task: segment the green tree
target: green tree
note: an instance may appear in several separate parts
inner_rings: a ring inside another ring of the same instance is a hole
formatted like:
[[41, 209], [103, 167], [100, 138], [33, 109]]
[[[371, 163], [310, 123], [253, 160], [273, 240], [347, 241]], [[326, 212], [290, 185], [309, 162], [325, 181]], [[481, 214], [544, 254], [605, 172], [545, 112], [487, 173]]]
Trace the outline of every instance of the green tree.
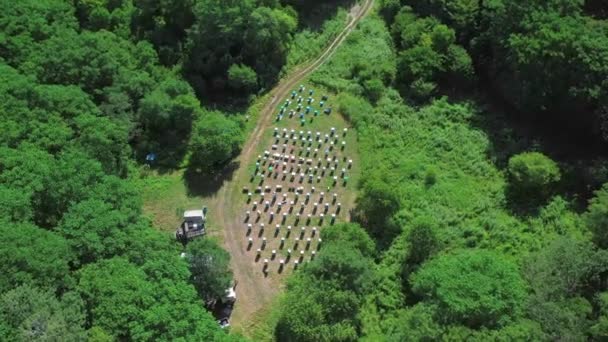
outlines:
[[[359, 322], [357, 317], [361, 304], [361, 297], [370, 290], [374, 273], [371, 260], [363, 255], [356, 247], [357, 243], [353, 245], [345, 244], [341, 241], [333, 241], [330, 237], [330, 242], [325, 243], [321, 254], [298, 273], [289, 281], [287, 295], [282, 306], [282, 311], [275, 332], [276, 338], [280, 340], [309, 341], [356, 341]], [[354, 229], [349, 234], [355, 233]]]
[[127, 248], [129, 237], [128, 233], [130, 222], [128, 217], [122, 213], [112, 208], [112, 206], [102, 201], [94, 199], [89, 199], [71, 206], [58, 225], [57, 229], [68, 241], [73, 251], [78, 257], [80, 263], [84, 264], [94, 262], [99, 259], [108, 258], [122, 254]]
[[78, 24], [76, 19], [73, 15], [73, 8], [71, 4], [67, 2], [60, 2], [48, 0], [25, 0], [17, 3], [5, 2], [0, 3], [0, 42], [0, 47], [3, 59], [13, 66], [19, 65], [31, 54], [36, 52], [37, 48], [37, 44], [47, 39], [56, 34], [64, 28], [77, 28]]
[[362, 185], [363, 195], [358, 198], [355, 215], [357, 221], [368, 230], [370, 234], [378, 243], [380, 247], [386, 246], [400, 232], [400, 227], [393, 224], [390, 220], [393, 215], [397, 212], [400, 206], [400, 199], [398, 194], [398, 190], [393, 187], [385, 180], [376, 175], [376, 173], [381, 174], [381, 171], [375, 170], [375, 173], [369, 175], [363, 180]]
[[351, 223], [343, 223], [325, 227], [320, 233], [325, 244], [335, 244], [348, 245], [357, 250], [366, 257], [373, 258], [376, 252], [376, 247], [374, 241], [369, 236], [364, 229], [362, 229], [359, 225]]
[[228, 84], [229, 68], [236, 64], [246, 65], [252, 68], [258, 76], [260, 86], [267, 86], [276, 80], [278, 73], [285, 62], [288, 48], [297, 25], [297, 20], [290, 15], [294, 12], [284, 10], [278, 7], [266, 7], [265, 5], [277, 6], [277, 3], [257, 5], [254, 0], [235, 1], [203, 0], [196, 2], [193, 12], [195, 19], [194, 24], [189, 31], [187, 55], [184, 65], [187, 74], [198, 94], [203, 96], [224, 90]]
[[33, 218], [33, 214], [31, 204], [31, 193], [24, 192], [23, 190], [11, 188], [1, 185], [0, 186], [0, 218], [6, 219], [7, 221], [14, 222], [25, 222], [29, 221]]
[[35, 209], [35, 219], [36, 223], [42, 226], [47, 227], [55, 226], [60, 220], [63, 214], [67, 211], [71, 204], [86, 199], [89, 195], [89, 189], [100, 182], [103, 178], [104, 174], [100, 163], [90, 158], [84, 153], [76, 149], [71, 149], [61, 153], [52, 165], [52, 170], [48, 176], [44, 180], [44, 190], [35, 193], [33, 201], [36, 204]]
[[434, 222], [428, 218], [420, 218], [413, 222], [411, 227], [407, 234], [407, 241], [409, 245], [409, 252], [405, 262], [411, 267], [416, 267], [424, 262], [440, 249], [440, 243]]
[[60, 291], [69, 288], [72, 284], [70, 269], [71, 264], [74, 260], [74, 255], [70, 249], [67, 241], [57, 234], [40, 228], [28, 223], [10, 223], [0, 220], [0, 241], [2, 248], [0, 248], [0, 271], [3, 275], [0, 279], [0, 294], [4, 292], [23, 284], [33, 284], [39, 286], [47, 287]]
[[106, 117], [96, 117], [88, 114], [84, 114], [74, 118], [75, 129], [78, 133], [76, 138], [71, 141], [74, 145], [84, 151], [92, 159], [98, 160], [101, 164], [105, 172], [109, 174], [125, 175], [127, 171], [127, 164], [130, 153], [130, 148], [128, 145], [128, 128]]
[[524, 272], [538, 295], [547, 300], [575, 296], [594, 284], [599, 287], [602, 279], [601, 275], [607, 267], [605, 263], [608, 255], [605, 251], [597, 251], [589, 241], [578, 241], [569, 237], [561, 237], [556, 239], [540, 252], [530, 256], [525, 264]]
[[190, 148], [192, 152], [190, 158], [190, 168], [194, 170], [199, 170], [205, 172], [216, 172], [222, 167], [239, 151], [242, 140], [242, 133], [238, 124], [234, 121], [218, 112], [209, 112], [200, 116], [196, 122], [194, 127], [190, 144]]
[[101, 328], [96, 326], [90, 328], [87, 332], [87, 342], [112, 342], [114, 341], [111, 335]]
[[608, 184], [605, 184], [601, 189], [595, 192], [595, 197], [590, 200], [587, 210], [583, 217], [587, 227], [593, 235], [594, 242], [601, 248], [608, 249]]
[[438, 317], [442, 322], [462, 324], [472, 328], [487, 327], [498, 327], [506, 324], [521, 315], [526, 296], [525, 285], [519, 274], [516, 265], [507, 260], [502, 256], [494, 252], [479, 250], [463, 250], [448, 254], [441, 255], [424, 264], [411, 278], [413, 292], [422, 297], [423, 301], [438, 306]]
[[66, 293], [59, 299], [55, 298], [52, 291], [45, 290], [27, 285], [23, 285], [4, 293], [0, 298], [0, 325], [6, 326], [6, 332], [0, 327], [0, 338], [9, 341], [85, 341], [86, 334], [84, 329], [85, 319], [82, 300], [77, 294], [70, 292]]
[[137, 37], [144, 38], [153, 43], [159, 55], [160, 61], [166, 65], [172, 65], [178, 63], [186, 43], [187, 31], [192, 25], [194, 21], [193, 7], [196, 1], [188, 0], [162, 1], [150, 0], [135, 0], [134, 3], [136, 7], [133, 20], [134, 32]]
[[599, 307], [599, 311], [600, 315], [594, 325], [590, 329], [590, 333], [594, 338], [599, 340], [604, 339], [608, 337], [608, 292], [603, 292], [597, 295], [596, 301]]
[[158, 156], [158, 162], [162, 165], [173, 167], [180, 165], [185, 154], [193, 123], [201, 114], [201, 107], [191, 88], [186, 82], [173, 78], [169, 78], [157, 86], [155, 90], [148, 94], [142, 99], [138, 113], [139, 120], [143, 127], [144, 138], [139, 147], [142, 156], [150, 152], [155, 152]]
[[257, 87], [257, 75], [255, 71], [251, 68], [245, 65], [241, 64], [232, 64], [228, 70], [228, 81], [231, 87], [237, 90], [242, 90], [248, 93], [255, 91]]
[[468, 85], [472, 79], [473, 75], [472, 61], [466, 50], [456, 44], [455, 31], [433, 17], [417, 18], [411, 11], [410, 7], [403, 7], [396, 16], [391, 29], [395, 42], [401, 50], [399, 56], [397, 79], [402, 94], [418, 101], [425, 100], [434, 95], [438, 85], [463, 87]]
[[306, 268], [306, 273], [319, 281], [324, 281], [330, 283], [337, 288], [350, 291], [359, 294], [363, 293], [368, 290], [368, 287], [373, 278], [373, 272], [371, 269], [371, 261], [358, 250], [350, 246], [338, 246], [338, 244], [327, 244], [317, 259]]
[[482, 9], [488, 6], [488, 1], [464, 0], [426, 0], [422, 1], [406, 1], [406, 4], [413, 7], [416, 11], [422, 15], [435, 17], [452, 27], [461, 35], [463, 40], [470, 39], [472, 34], [478, 34], [477, 30], [479, 26], [479, 14]]
[[432, 306], [422, 304], [418, 304], [410, 308], [398, 311], [384, 323], [388, 331], [385, 334], [387, 340], [396, 341], [427, 341], [438, 340], [442, 332], [442, 327], [434, 320], [435, 312]]
[[131, 18], [134, 12], [133, 2], [129, 0], [75, 0], [76, 14], [80, 21], [81, 27], [94, 31], [103, 29], [111, 31], [124, 38], [129, 38], [131, 34]]
[[213, 240], [205, 238], [195, 240], [189, 243], [186, 250], [186, 256], [191, 274], [191, 282], [197, 290], [200, 296], [206, 300], [219, 299], [224, 298], [226, 289], [228, 289], [232, 280], [232, 273], [229, 267], [230, 259], [230, 255]]
[[285, 63], [288, 49], [297, 25], [297, 19], [292, 17], [290, 13], [278, 8], [258, 7], [249, 14], [247, 29], [244, 34], [244, 49], [243, 54], [246, 61], [256, 61], [255, 64], [251, 62], [264, 85], [267, 85], [275, 79], [281, 68]]
[[156, 253], [150, 254], [143, 269], [123, 258], [115, 258], [88, 265], [79, 271], [80, 279], [78, 289], [86, 303], [89, 322], [94, 327], [100, 328], [115, 339], [140, 340], [163, 340], [230, 341], [239, 339], [230, 337], [221, 330], [211, 315], [204, 310], [202, 302], [197, 298], [195, 289], [186, 282], [188, 273], [187, 266], [177, 253], [160, 253], [157, 249]]
[[529, 317], [540, 324], [544, 332], [552, 339], [564, 337], [570, 340], [584, 340], [591, 323], [589, 319], [592, 311], [591, 303], [584, 296], [601, 288], [608, 263], [608, 255], [604, 250], [597, 251], [589, 241], [578, 241], [569, 237], [559, 237], [542, 250], [530, 256], [525, 262], [524, 273], [533, 290], [528, 306]]
[[128, 338], [134, 335], [143, 322], [144, 311], [154, 302], [152, 285], [145, 280], [145, 273], [134, 265], [121, 258], [116, 258], [89, 265], [79, 271], [80, 280], [78, 286], [78, 290], [85, 302], [90, 322], [93, 326], [98, 326], [110, 333], [117, 338]]
[[291, 288], [285, 300], [282, 313], [275, 329], [276, 340], [305, 341], [355, 341], [357, 337], [357, 326], [354, 318], [358, 310], [359, 301], [356, 295], [349, 291], [342, 291], [324, 283], [316, 283], [312, 280], [298, 279], [301, 284]]
[[510, 158], [508, 164], [508, 169], [510, 178], [514, 193], [520, 198], [529, 196], [536, 199], [543, 199], [552, 192], [552, 188], [561, 178], [561, 173], [557, 164], [552, 160], [541, 153], [537, 152], [524, 152]]

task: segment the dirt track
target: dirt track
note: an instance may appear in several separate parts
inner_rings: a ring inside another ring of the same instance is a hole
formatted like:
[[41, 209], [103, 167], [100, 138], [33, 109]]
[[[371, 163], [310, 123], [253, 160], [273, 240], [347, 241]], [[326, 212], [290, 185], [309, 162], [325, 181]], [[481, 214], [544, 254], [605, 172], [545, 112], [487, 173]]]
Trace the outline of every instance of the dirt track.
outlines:
[[[357, 24], [373, 8], [373, 0], [366, 0], [361, 4], [357, 4], [350, 13], [349, 22], [345, 28], [319, 56], [314, 60], [296, 68], [292, 73], [285, 78], [270, 93], [272, 99], [261, 109], [257, 125], [247, 140], [241, 153], [237, 160], [240, 166], [235, 173], [232, 181], [228, 182], [218, 191], [216, 199], [217, 207], [212, 209], [216, 217], [215, 223], [223, 229], [225, 248], [230, 252], [232, 260], [231, 265], [238, 285], [236, 290], [238, 299], [232, 318], [232, 326], [243, 328], [253, 316], [271, 302], [280, 289], [279, 284], [273, 283], [270, 279], [266, 279], [255, 276], [250, 256], [246, 255], [245, 245], [242, 240], [242, 223], [239, 217], [235, 217], [226, 209], [234, 205], [238, 200], [233, 198], [234, 188], [237, 184], [237, 180], [247, 176], [247, 167], [251, 162], [256, 147], [260, 142], [264, 132], [271, 124], [276, 101], [285, 97], [300, 82], [328, 60]], [[243, 203], [238, 202], [239, 206]]]

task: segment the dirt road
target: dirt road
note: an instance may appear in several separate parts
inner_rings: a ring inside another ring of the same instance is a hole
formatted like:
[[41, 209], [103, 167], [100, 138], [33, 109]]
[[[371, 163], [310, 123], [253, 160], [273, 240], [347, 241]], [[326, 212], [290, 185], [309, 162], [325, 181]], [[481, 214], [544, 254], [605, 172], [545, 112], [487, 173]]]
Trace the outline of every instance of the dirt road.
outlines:
[[223, 229], [223, 236], [226, 249], [230, 252], [232, 260], [231, 265], [238, 285], [236, 290], [238, 301], [232, 316], [232, 326], [243, 327], [249, 321], [253, 319], [255, 314], [271, 302], [280, 289], [280, 284], [273, 283], [271, 279], [266, 279], [254, 274], [254, 268], [252, 264], [251, 257], [246, 254], [245, 243], [243, 243], [241, 218], [234, 216], [229, 208], [235, 205], [243, 206], [239, 199], [233, 198], [238, 180], [247, 177], [247, 166], [251, 163], [256, 146], [259, 144], [265, 130], [271, 125], [276, 102], [286, 97], [293, 88], [330, 58], [335, 51], [357, 24], [373, 8], [373, 0], [365, 0], [350, 11], [349, 22], [345, 28], [319, 56], [314, 60], [296, 68], [292, 73], [281, 81], [270, 93], [270, 100], [261, 111], [256, 127], [247, 140], [241, 153], [237, 160], [240, 166], [235, 173], [232, 181], [228, 182], [218, 191], [216, 199], [217, 207], [212, 209], [216, 217], [215, 223]]

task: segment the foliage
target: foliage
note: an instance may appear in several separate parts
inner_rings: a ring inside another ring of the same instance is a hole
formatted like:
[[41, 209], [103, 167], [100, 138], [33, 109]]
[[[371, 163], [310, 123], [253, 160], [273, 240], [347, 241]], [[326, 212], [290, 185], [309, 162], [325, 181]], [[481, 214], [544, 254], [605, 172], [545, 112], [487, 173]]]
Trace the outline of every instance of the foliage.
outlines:
[[608, 230], [605, 228], [608, 227], [608, 183], [595, 193], [595, 197], [591, 199], [587, 211], [584, 216], [585, 223], [593, 235], [594, 241], [600, 248], [608, 249]]
[[427, 218], [420, 218], [412, 222], [412, 226], [407, 235], [407, 241], [410, 247], [406, 262], [409, 266], [416, 266], [421, 264], [434, 254], [440, 247], [440, 243], [438, 236], [437, 229], [432, 221]]
[[[153, 5], [138, 1], [42, 1], [0, 2], [0, 185], [0, 228], [2, 232], [0, 296], [0, 340], [90, 341], [131, 340], [231, 340], [204, 309], [198, 293], [188, 282], [191, 278], [187, 263], [179, 257], [179, 249], [174, 239], [155, 230], [141, 214], [142, 201], [134, 172], [133, 147], [137, 161], [151, 151], [158, 153], [160, 162], [174, 167], [181, 164], [186, 154], [192, 125], [203, 111], [191, 87], [179, 75], [160, 66], [154, 46], [143, 38], [154, 28], [140, 27], [144, 13], [136, 6]], [[164, 2], [157, 7], [171, 6]]]
[[394, 317], [389, 318], [385, 325], [390, 329], [386, 334], [387, 339], [397, 341], [424, 341], [437, 340], [441, 335], [441, 328], [438, 323], [434, 320], [435, 312], [434, 307], [422, 304], [418, 304], [408, 309], [394, 313]]
[[422, 18], [417, 18], [408, 7], [403, 7], [396, 16], [391, 29], [395, 42], [400, 49], [397, 79], [402, 94], [415, 100], [425, 100], [434, 95], [437, 87], [437, 82], [441, 82], [447, 85], [465, 86], [471, 81], [473, 72], [471, 59], [463, 48], [455, 44], [455, 31], [432, 17]]
[[187, 30], [190, 29], [194, 21], [193, 7], [196, 1], [188, 0], [160, 1], [150, 0], [134, 0], [135, 7], [133, 19], [134, 33], [136, 37], [149, 41], [154, 45], [159, 56], [160, 61], [165, 65], [172, 65], [178, 63], [182, 57], [187, 35]]
[[91, 31], [104, 30], [112, 31], [124, 38], [129, 38], [131, 34], [130, 25], [131, 27], [131, 20], [134, 10], [134, 6], [131, 0], [112, 1], [106, 0], [97, 1], [95, 0], [75, 0], [76, 14], [80, 22], [81, 27], [91, 30]]
[[561, 177], [559, 168], [556, 163], [541, 153], [535, 152], [527, 152], [510, 157], [508, 166], [510, 175], [512, 181], [519, 191], [526, 192], [539, 191], [543, 193], [547, 193], [550, 186], [559, 181]]
[[3, 275], [0, 279], [0, 293], [4, 293], [21, 285], [33, 284], [42, 287], [50, 287], [56, 289], [67, 289], [73, 284], [69, 273], [71, 264], [74, 260], [74, 255], [70, 249], [67, 241], [56, 233], [47, 231], [28, 223], [17, 223], [1, 222], [0, 227], [0, 242], [3, 247], [0, 251], [0, 270]]
[[213, 92], [220, 92], [225, 89], [229, 79], [228, 71], [231, 66], [238, 64], [251, 68], [258, 76], [260, 86], [268, 86], [275, 80], [281, 68], [285, 64], [288, 48], [297, 25], [297, 18], [293, 17], [296, 12], [286, 11], [278, 7], [257, 6], [256, 2], [252, 0], [223, 2], [218, 0], [202, 0], [196, 2], [193, 9], [194, 23], [188, 34], [188, 46], [184, 65], [187, 76], [200, 96]]
[[114, 258], [87, 266], [81, 270], [78, 289], [85, 301], [89, 318], [94, 325], [112, 333], [115, 338], [142, 340], [172, 340], [178, 337], [197, 340], [222, 340], [223, 333], [216, 327], [213, 319], [202, 309], [202, 305], [193, 301], [195, 294], [194, 289], [182, 281], [175, 282], [166, 278], [160, 279], [160, 283], [148, 278], [144, 271], [122, 258]]
[[[320, 53], [341, 31], [344, 27], [347, 21], [347, 13], [344, 9], [339, 9], [334, 17], [323, 22], [321, 29], [315, 30], [308, 28], [303, 28], [295, 33], [287, 55], [286, 63], [282, 71], [284, 73], [291, 70], [298, 65], [309, 60]], [[315, 7], [317, 10], [321, 7]]]
[[343, 223], [324, 228], [320, 233], [325, 244], [345, 244], [350, 245], [362, 253], [365, 257], [373, 258], [376, 251], [375, 244], [373, 240], [369, 236], [359, 225], [350, 223]]
[[[551, 144], [541, 143], [531, 148], [511, 135], [520, 125], [568, 135], [577, 156], [596, 153], [582, 143], [607, 137], [608, 62], [606, 8], [597, 1], [461, 0], [381, 0], [375, 12], [366, 17], [310, 79], [337, 94], [338, 111], [346, 115], [357, 130], [364, 176], [353, 217], [357, 223], [324, 228], [322, 252], [290, 279], [275, 333], [277, 339], [302, 341], [323, 340], [567, 340], [606, 339], [606, 273], [606, 186], [597, 191], [583, 215], [582, 201], [605, 180], [600, 156], [594, 166], [578, 165], [586, 177], [575, 181], [585, 193], [567, 189], [572, 167]], [[0, 340], [231, 340], [203, 308], [203, 299], [219, 298], [230, 280], [227, 255], [215, 245], [190, 245], [183, 260], [174, 239], [154, 230], [141, 213], [141, 200], [132, 165], [154, 151], [161, 167], [187, 167], [206, 176], [220, 171], [239, 150], [243, 137], [238, 118], [202, 108], [199, 98], [233, 108], [233, 102], [269, 88], [283, 72], [316, 55], [343, 27], [347, 12], [341, 10], [317, 32], [307, 18], [343, 2], [255, 0], [235, 1], [203, 0], [154, 1], [148, 0], [0, 1], [0, 259]], [[505, 156], [532, 149], [557, 157], [560, 166], [538, 152], [513, 156], [503, 171]], [[497, 106], [519, 118], [517, 126], [495, 114]], [[512, 212], [514, 206], [529, 209], [524, 217]], [[495, 137], [494, 126], [500, 126], [507, 138]], [[218, 264], [208, 268], [209, 254]]]
[[70, 243], [73, 253], [77, 255], [80, 262], [84, 264], [92, 262], [96, 260], [105, 258], [124, 253], [127, 247], [129, 237], [128, 233], [130, 221], [129, 217], [114, 208], [109, 204], [97, 199], [85, 200], [71, 207], [58, 225], [57, 229]]
[[358, 201], [356, 211], [357, 209], [356, 219], [369, 229], [368, 230], [373, 237], [385, 244], [393, 239], [399, 232], [399, 227], [393, 224], [390, 220], [391, 216], [395, 214], [399, 207], [399, 196], [393, 188], [384, 180], [378, 180], [373, 177], [378, 173], [373, 173], [363, 180], [363, 195]]
[[[288, 293], [282, 304], [282, 309], [275, 333], [276, 339], [299, 341], [351, 341], [356, 340], [360, 323], [357, 318], [363, 295], [368, 292], [374, 277], [371, 258], [363, 253], [370, 253], [374, 245], [359, 226], [346, 224], [341, 226], [331, 227], [321, 233], [327, 237], [321, 254], [292, 277], [288, 284]], [[344, 243], [350, 239], [351, 243]]]
[[230, 287], [232, 280], [232, 273], [229, 268], [230, 255], [218, 245], [215, 241], [208, 239], [197, 239], [187, 245], [186, 256], [191, 274], [191, 282], [195, 287], [201, 296], [207, 300], [220, 299], [224, 298], [226, 289]]
[[[451, 1], [441, 0], [405, 1], [422, 15], [435, 17], [454, 29], [459, 40], [466, 46], [470, 46], [471, 55], [488, 84], [505, 100], [518, 111], [531, 119], [538, 119], [544, 124], [583, 140], [606, 137], [605, 132], [607, 126], [605, 122], [606, 74], [608, 70], [602, 61], [606, 59], [606, 27], [601, 8], [588, 1], [567, 1], [557, 0], [538, 2], [523, 0], [510, 1], [498, 0], [480, 2], [465, 0]], [[591, 12], [589, 17], [582, 12], [584, 4]]]
[[582, 340], [590, 325], [591, 303], [583, 296], [597, 289], [601, 289], [605, 276], [608, 255], [603, 251], [596, 251], [591, 242], [560, 238], [551, 243], [548, 248], [535, 254], [526, 262], [525, 273], [533, 289], [534, 293], [530, 300], [528, 309], [530, 317], [537, 321], [550, 338], [567, 337], [572, 340]]
[[59, 299], [50, 291], [28, 285], [23, 285], [4, 293], [0, 298], [0, 321], [5, 325], [5, 329], [0, 328], [0, 336], [1, 340], [22, 341], [49, 341], [70, 340], [75, 341], [84, 340], [86, 335], [83, 326], [85, 319], [82, 300], [76, 293], [68, 292]]
[[[543, 142], [531, 148], [560, 157], [559, 164], [538, 153], [523, 153], [506, 163], [505, 157], [530, 149], [512, 133], [536, 124], [549, 131], [579, 133], [574, 140], [598, 134], [605, 118], [601, 108], [604, 101], [604, 64], [596, 62], [604, 57], [605, 23], [595, 11], [590, 19], [581, 10], [583, 1], [446, 1], [442, 0], [400, 1], [380, 1], [379, 10], [388, 28], [374, 14], [363, 20], [328, 62], [311, 76], [312, 81], [339, 93], [338, 108], [357, 129], [364, 176], [353, 217], [371, 235], [377, 246], [375, 274], [358, 307], [357, 338], [367, 341], [420, 340], [584, 340], [592, 336], [600, 340], [606, 332], [602, 296], [605, 291], [605, 250], [605, 235], [603, 190], [598, 191], [582, 218], [577, 212], [583, 194], [567, 188], [560, 178], [570, 177], [571, 165], [557, 148]], [[288, 288], [286, 303], [298, 307], [297, 314], [310, 318], [311, 326], [287, 316], [297, 312], [282, 306], [283, 317], [275, 336], [298, 329], [307, 340], [324, 339], [309, 328], [336, 324], [331, 317], [323, 317], [319, 299], [308, 300], [308, 296], [320, 282], [304, 268]], [[521, 118], [516, 126], [495, 112], [508, 106]], [[592, 176], [580, 181], [582, 188], [594, 189], [602, 177]], [[325, 281], [343, 282], [342, 274], [331, 276], [319, 269]], [[494, 136], [496, 125], [508, 135], [506, 141]], [[349, 249], [357, 238], [347, 235], [343, 242]], [[513, 214], [513, 207], [526, 209], [524, 217]], [[587, 154], [586, 146], [577, 145], [575, 154]], [[373, 70], [392, 70], [385, 79]], [[585, 172], [602, 174], [582, 163]], [[296, 295], [306, 304], [296, 304]], [[588, 239], [592, 232], [595, 247]]]
[[192, 169], [208, 173], [217, 172], [234, 156], [238, 153], [242, 139], [242, 134], [239, 125], [233, 120], [224, 116], [217, 112], [207, 112], [199, 117], [194, 126], [190, 145], [191, 153], [189, 165]]
[[395, 78], [396, 70], [396, 64], [391, 39], [382, 22], [378, 20], [364, 20], [358, 24], [358, 28], [347, 37], [346, 42], [336, 53], [334, 57], [321, 66], [318, 71], [311, 76], [311, 80], [333, 91], [338, 92], [347, 90], [357, 95], [362, 95], [366, 92], [363, 84], [367, 81], [377, 80], [373, 82], [376, 86], [373, 92], [367, 91], [367, 94], [377, 99], [378, 95], [377, 85], [379, 80], [385, 86]]
[[237, 90], [241, 90], [249, 93], [256, 90], [257, 86], [257, 75], [255, 71], [249, 67], [245, 65], [239, 64], [232, 64], [228, 70], [228, 81], [231, 87]]
[[438, 318], [444, 322], [457, 322], [473, 328], [484, 326], [489, 327], [501, 326], [520, 315], [522, 303], [526, 296], [525, 285], [519, 274], [516, 266], [496, 253], [478, 250], [467, 250], [439, 256], [423, 266], [411, 279], [413, 292], [421, 296], [424, 301], [439, 306]]
[[591, 334], [594, 338], [599, 339], [606, 338], [608, 335], [608, 293], [602, 291], [597, 297], [598, 306], [600, 307], [600, 316], [597, 321], [597, 323], [593, 325], [590, 329]]
[[158, 155], [157, 163], [169, 167], [175, 167], [179, 165], [185, 154], [193, 123], [201, 114], [200, 104], [189, 85], [183, 81], [170, 78], [163, 82], [155, 89], [144, 97], [141, 101], [138, 116], [146, 136], [141, 143], [139, 147], [142, 156], [148, 153], [153, 152]]

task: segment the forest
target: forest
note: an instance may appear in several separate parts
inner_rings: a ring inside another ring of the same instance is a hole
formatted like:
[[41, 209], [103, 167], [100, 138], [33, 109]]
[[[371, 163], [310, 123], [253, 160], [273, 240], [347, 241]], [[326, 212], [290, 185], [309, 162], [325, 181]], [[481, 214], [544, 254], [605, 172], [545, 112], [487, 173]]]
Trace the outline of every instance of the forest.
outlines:
[[[266, 319], [270, 341], [601, 341], [608, 338], [608, 3], [596, 0], [374, 0], [374, 8], [348, 36], [332, 57], [310, 76], [309, 82], [335, 94], [339, 109], [356, 131], [363, 171], [350, 221], [322, 230], [323, 252], [288, 278], [284, 292]], [[149, 168], [163, 172], [182, 170], [201, 177], [220, 175], [246, 142], [248, 110], [297, 65], [315, 56], [341, 28], [332, 17], [357, 1], [321, 0], [0, 0], [0, 341], [247, 341], [249, 337], [221, 328], [204, 304], [221, 296], [232, 281], [229, 253], [213, 238], [199, 239], [184, 246], [154, 225], [142, 210], [142, 179]]]

